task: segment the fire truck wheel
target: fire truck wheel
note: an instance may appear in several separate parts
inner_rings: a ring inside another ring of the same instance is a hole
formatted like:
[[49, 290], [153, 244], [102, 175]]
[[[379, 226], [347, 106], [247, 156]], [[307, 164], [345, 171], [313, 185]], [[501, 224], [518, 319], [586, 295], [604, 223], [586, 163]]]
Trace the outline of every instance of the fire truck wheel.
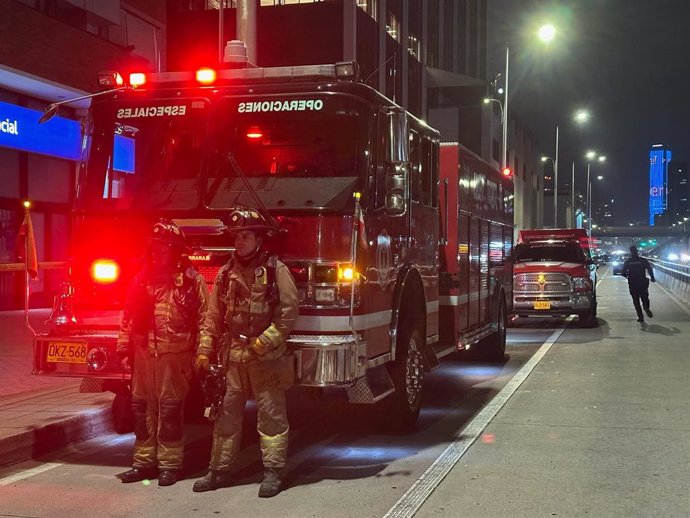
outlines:
[[116, 433], [123, 434], [133, 432], [134, 428], [134, 415], [132, 409], [132, 399], [131, 392], [124, 390], [123, 391], [117, 392], [113, 400], [111, 409], [112, 411], [113, 427]]
[[421, 348], [423, 344], [420, 333], [416, 325], [403, 327], [398, 339], [397, 348], [398, 353], [395, 362], [388, 368], [395, 387], [395, 393], [391, 396], [389, 417], [388, 421], [393, 431], [403, 432], [412, 429], [420, 413], [424, 373], [423, 359]]
[[507, 325], [507, 313], [504, 300], [501, 300], [498, 306], [497, 325], [497, 331], [485, 339], [481, 347], [482, 355], [487, 361], [494, 362], [502, 362], [505, 356]]

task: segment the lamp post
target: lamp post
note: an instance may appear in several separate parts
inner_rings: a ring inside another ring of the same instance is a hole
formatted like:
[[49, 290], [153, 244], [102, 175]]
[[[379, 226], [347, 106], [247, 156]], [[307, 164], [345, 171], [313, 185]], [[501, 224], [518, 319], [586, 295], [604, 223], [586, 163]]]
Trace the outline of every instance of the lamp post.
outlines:
[[[590, 178], [591, 166], [591, 162], [596, 158], [601, 163], [606, 162], [606, 156], [600, 155], [597, 158], [597, 153], [594, 151], [589, 151], [586, 153], [587, 163], [587, 200], [587, 215], [589, 231], [591, 236], [592, 223], [591, 218], [592, 191]], [[599, 177], [600, 179], [604, 177]]]
[[[541, 215], [541, 227], [545, 226], [543, 221], [544, 217], [544, 197], [546, 170], [545, 164], [542, 168], [542, 182], [539, 199], [540, 201], [538, 208], [538, 211]], [[544, 164], [548, 161], [552, 161], [552, 167], [554, 164], [554, 158], [549, 156], [544, 156], [544, 155], [540, 157], [540, 161]], [[556, 224], [554, 220], [554, 228], [556, 228]]]
[[506, 162], [507, 134], [506, 130], [507, 126], [506, 113], [507, 113], [503, 103], [499, 99], [489, 98], [488, 97], [483, 99], [484, 104], [490, 104], [491, 102], [495, 102], [499, 104], [501, 116], [501, 121], [503, 138], [502, 145], [502, 155], [501, 170], [504, 170], [507, 166]]

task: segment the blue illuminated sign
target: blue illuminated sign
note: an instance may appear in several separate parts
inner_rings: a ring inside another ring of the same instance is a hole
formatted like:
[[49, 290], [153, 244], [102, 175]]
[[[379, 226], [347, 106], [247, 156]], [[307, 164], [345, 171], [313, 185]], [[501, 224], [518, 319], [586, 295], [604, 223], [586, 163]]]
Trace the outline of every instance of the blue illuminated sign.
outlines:
[[668, 174], [668, 164], [671, 160], [672, 155], [671, 151], [661, 146], [655, 146], [650, 150], [649, 157], [650, 162], [649, 177], [650, 184], [649, 195], [649, 225], [654, 226], [655, 216], [664, 213], [667, 207], [667, 192], [666, 190]]
[[[8, 103], [0, 102], [0, 146], [64, 159], [78, 161], [81, 156], [81, 135], [80, 122], [56, 116], [43, 124], [38, 123], [41, 112], [13, 105]], [[114, 144], [114, 155], [113, 166], [115, 170], [130, 173], [135, 173], [135, 140], [119, 135], [115, 135]]]
[[0, 102], [0, 146], [71, 160], [80, 160], [80, 154], [81, 132], [79, 122], [55, 116], [51, 121], [39, 125], [38, 120], [42, 114], [38, 111], [16, 106], [8, 103]]
[[133, 139], [119, 135], [115, 135], [113, 155], [114, 155], [113, 164], [113, 168], [117, 171], [128, 173], [135, 173], [135, 142]]

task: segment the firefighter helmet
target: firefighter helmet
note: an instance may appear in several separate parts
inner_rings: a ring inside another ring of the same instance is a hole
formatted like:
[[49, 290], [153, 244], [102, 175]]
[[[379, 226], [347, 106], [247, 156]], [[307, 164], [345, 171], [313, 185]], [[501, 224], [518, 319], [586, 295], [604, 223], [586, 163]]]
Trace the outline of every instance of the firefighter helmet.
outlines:
[[185, 247], [185, 235], [178, 225], [169, 220], [161, 219], [152, 227], [151, 241], [156, 241], [169, 244], [176, 247], [183, 248]]
[[275, 230], [275, 229], [260, 212], [254, 209], [243, 208], [233, 211], [228, 218], [228, 231], [234, 233], [244, 231], [252, 231], [261, 234], [268, 234]]

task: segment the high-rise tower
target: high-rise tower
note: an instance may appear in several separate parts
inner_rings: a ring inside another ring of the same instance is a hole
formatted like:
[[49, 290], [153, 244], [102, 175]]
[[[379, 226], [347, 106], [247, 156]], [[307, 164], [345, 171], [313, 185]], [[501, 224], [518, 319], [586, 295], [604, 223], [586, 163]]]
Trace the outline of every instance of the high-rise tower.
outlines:
[[668, 205], [668, 167], [672, 157], [672, 152], [663, 144], [654, 144], [650, 150], [649, 159], [650, 166], [649, 171], [649, 225], [654, 226], [656, 217], [666, 212]]

